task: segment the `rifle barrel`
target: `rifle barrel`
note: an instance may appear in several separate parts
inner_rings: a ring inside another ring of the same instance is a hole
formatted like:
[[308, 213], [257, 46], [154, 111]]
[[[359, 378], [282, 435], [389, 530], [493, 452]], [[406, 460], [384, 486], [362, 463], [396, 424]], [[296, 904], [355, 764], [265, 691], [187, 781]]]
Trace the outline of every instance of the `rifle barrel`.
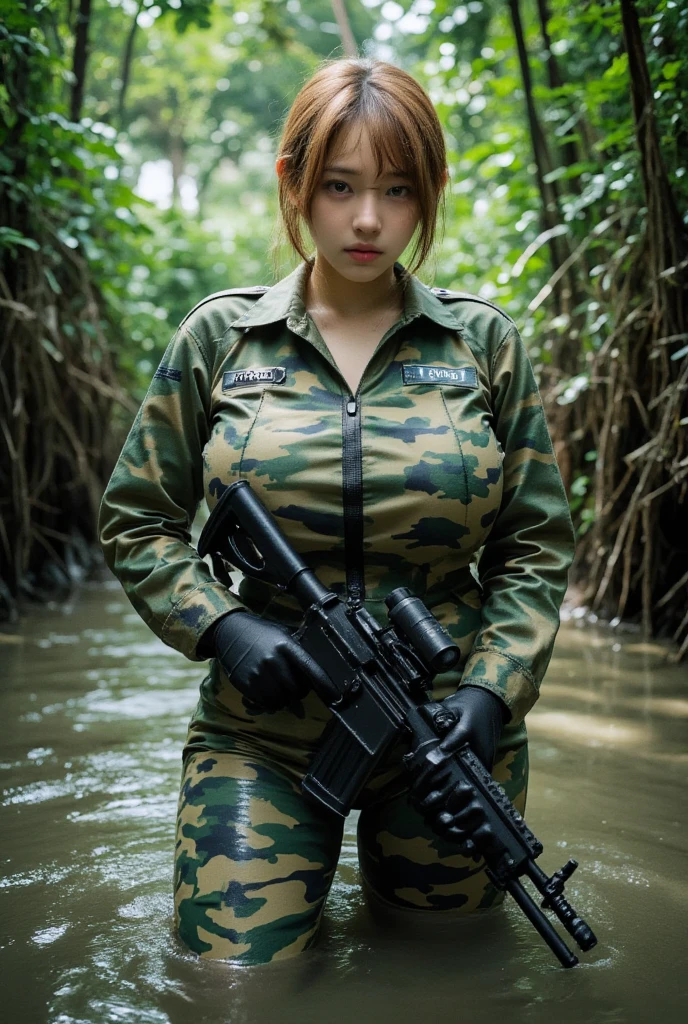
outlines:
[[573, 954], [518, 880], [512, 879], [506, 883], [506, 889], [512, 896], [533, 926], [538, 932], [564, 967], [569, 968], [576, 966], [579, 962], [577, 957]]

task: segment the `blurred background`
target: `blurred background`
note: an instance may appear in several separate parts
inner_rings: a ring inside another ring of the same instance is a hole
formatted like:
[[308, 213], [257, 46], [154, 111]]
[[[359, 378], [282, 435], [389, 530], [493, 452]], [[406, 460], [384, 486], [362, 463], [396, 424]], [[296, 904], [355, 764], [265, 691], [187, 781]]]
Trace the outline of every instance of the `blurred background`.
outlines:
[[[688, 618], [688, 332], [686, 308], [688, 181], [688, 4], [683, 0], [471, 0], [0, 0], [0, 690], [3, 868], [0, 878], [2, 992], [6, 1013], [32, 1024], [179, 1024], [434, 1021], [438, 1024], [545, 1024], [683, 1021], [688, 990], [671, 952], [683, 944], [688, 900], [685, 823]], [[225, 288], [274, 283], [297, 265], [279, 230], [274, 163], [282, 123], [297, 92], [323, 59], [357, 54], [392, 61], [426, 88], [444, 126], [450, 172], [445, 229], [420, 277], [426, 284], [473, 292], [501, 306], [518, 322], [536, 371], [579, 539], [572, 584], [542, 700], [528, 716], [532, 766], [528, 821], [545, 846], [541, 864], [550, 872], [572, 855], [582, 863], [567, 889], [600, 941], [575, 971], [561, 971], [514, 904], [483, 920], [433, 926], [426, 934], [373, 921], [359, 889], [354, 814], [350, 817], [319, 946], [301, 959], [245, 971], [195, 959], [173, 935], [171, 870], [180, 755], [203, 667], [184, 660], [149, 631], [103, 566], [95, 530], [99, 502], [121, 445], [164, 349], [186, 313], [206, 295]]]
[[273, 283], [296, 265], [279, 231], [274, 162], [281, 126], [294, 96], [322, 59], [355, 54], [392, 61], [417, 78], [432, 97], [444, 129], [449, 157], [446, 228], [420, 276], [427, 284], [472, 291], [500, 305], [516, 320], [531, 350], [580, 542], [574, 578], [577, 603], [593, 614], [637, 622], [649, 636], [672, 638], [684, 654], [688, 644], [687, 446], [688, 351], [685, 314], [687, 176], [688, 8], [681, 2], [526, 0], [282, 0], [0, 0], [2, 152], [0, 156], [0, 618], [15, 620], [20, 599], [60, 593], [95, 567], [95, 513], [117, 453], [162, 352], [185, 313], [207, 294], [229, 287]]

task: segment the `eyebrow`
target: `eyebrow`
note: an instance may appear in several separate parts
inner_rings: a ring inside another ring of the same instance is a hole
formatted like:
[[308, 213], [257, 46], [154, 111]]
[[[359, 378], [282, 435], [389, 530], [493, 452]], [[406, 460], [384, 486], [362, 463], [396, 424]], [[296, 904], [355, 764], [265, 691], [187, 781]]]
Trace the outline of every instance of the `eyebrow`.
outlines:
[[[345, 167], [340, 165], [334, 165], [324, 169], [325, 172], [334, 172], [354, 176], [359, 176], [363, 173], [352, 168]], [[409, 181], [413, 180], [411, 176], [395, 169], [382, 176], [385, 177], [398, 177]]]

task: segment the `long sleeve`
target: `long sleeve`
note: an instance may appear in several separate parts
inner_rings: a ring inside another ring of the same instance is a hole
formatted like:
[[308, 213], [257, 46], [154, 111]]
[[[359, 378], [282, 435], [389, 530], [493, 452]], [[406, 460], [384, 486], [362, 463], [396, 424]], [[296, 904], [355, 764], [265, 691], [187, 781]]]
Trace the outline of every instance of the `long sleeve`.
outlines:
[[499, 512], [479, 560], [478, 571], [483, 590], [482, 623], [462, 676], [461, 685], [481, 685], [496, 693], [510, 707], [513, 723], [519, 723], [538, 698], [540, 684], [550, 659], [559, 623], [559, 613], [574, 552], [574, 535], [568, 503], [552, 446], [540, 397], [526, 349], [517, 330], [512, 326], [497, 346], [491, 360], [491, 392], [494, 417], [493, 430], [503, 450], [503, 496]]
[[118, 578], [134, 608], [158, 637], [193, 661], [203, 660], [195, 648], [206, 629], [227, 611], [245, 607], [225, 586], [215, 580], [210, 570], [191, 545], [191, 526], [203, 494], [203, 450], [210, 432], [211, 357], [195, 333], [181, 326], [170, 342], [132, 426], [104, 494], [100, 508], [99, 535], [106, 562]]

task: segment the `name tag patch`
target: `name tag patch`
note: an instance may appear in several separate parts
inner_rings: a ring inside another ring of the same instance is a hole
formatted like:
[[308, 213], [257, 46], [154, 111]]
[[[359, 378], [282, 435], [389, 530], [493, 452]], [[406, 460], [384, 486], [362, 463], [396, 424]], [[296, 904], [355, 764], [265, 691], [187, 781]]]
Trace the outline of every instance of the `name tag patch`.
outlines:
[[268, 384], [283, 384], [286, 379], [286, 371], [284, 367], [259, 367], [224, 372], [222, 388], [223, 392], [240, 386]]
[[426, 385], [447, 385], [477, 389], [478, 385], [477, 371], [474, 366], [458, 367], [449, 367], [415, 364], [402, 364], [403, 385], [421, 384]]
[[180, 382], [182, 378], [182, 372], [163, 364], [161, 364], [157, 369], [154, 375], [155, 378], [163, 378]]

